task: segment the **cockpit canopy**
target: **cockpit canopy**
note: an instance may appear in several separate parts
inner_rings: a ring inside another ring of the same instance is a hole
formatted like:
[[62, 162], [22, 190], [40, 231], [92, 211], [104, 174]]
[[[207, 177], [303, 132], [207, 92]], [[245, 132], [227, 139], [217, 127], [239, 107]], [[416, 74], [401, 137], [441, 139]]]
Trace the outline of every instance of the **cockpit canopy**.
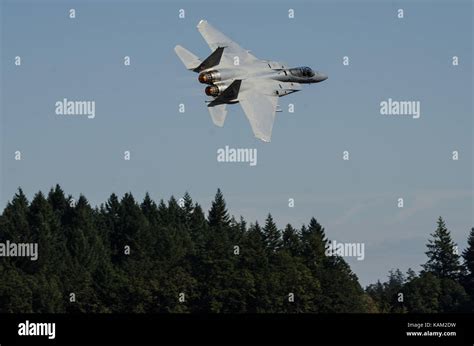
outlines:
[[293, 68], [289, 70], [292, 75], [299, 77], [313, 77], [315, 74], [313, 70], [311, 68], [307, 67], [296, 67], [298, 68]]

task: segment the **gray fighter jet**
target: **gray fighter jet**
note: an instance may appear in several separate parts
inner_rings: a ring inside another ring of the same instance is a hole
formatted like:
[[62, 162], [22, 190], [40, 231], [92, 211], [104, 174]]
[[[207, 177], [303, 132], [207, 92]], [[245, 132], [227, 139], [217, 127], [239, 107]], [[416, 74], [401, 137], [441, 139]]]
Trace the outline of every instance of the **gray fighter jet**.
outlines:
[[175, 46], [175, 51], [188, 70], [199, 73], [198, 81], [208, 85], [205, 89], [205, 94], [213, 98], [206, 102], [215, 125], [222, 127], [227, 114], [226, 104], [240, 103], [250, 123], [256, 137], [266, 142], [270, 142], [275, 115], [278, 110], [278, 97], [287, 95], [302, 89], [301, 84], [317, 83], [326, 80], [327, 76], [308, 67], [288, 68], [286, 63], [264, 60], [259, 59], [217, 30], [206, 21], [202, 19], [197, 26], [199, 31], [211, 49], [212, 54], [202, 61], [195, 55], [180, 45]]

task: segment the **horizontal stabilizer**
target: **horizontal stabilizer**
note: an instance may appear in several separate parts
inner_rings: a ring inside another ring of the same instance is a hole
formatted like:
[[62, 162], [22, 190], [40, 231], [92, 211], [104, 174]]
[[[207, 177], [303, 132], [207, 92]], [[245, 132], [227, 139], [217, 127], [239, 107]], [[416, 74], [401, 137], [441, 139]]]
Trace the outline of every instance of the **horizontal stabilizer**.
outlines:
[[183, 47], [179, 45], [177, 45], [174, 49], [176, 53], [183, 63], [188, 70], [193, 70], [200, 66], [202, 62], [201, 61], [198, 57]]
[[218, 47], [211, 55], [202, 62], [199, 66], [194, 69], [195, 72], [200, 72], [204, 70], [208, 69], [217, 65], [219, 65], [224, 49], [224, 47]]
[[213, 107], [229, 101], [235, 100], [239, 95], [240, 85], [243, 81], [240, 79], [236, 79], [236, 80], [232, 82], [232, 84], [228, 86], [225, 90], [210, 103], [206, 106], [210, 107]]
[[212, 107], [221, 104], [226, 103], [229, 101], [237, 99], [239, 93], [240, 87], [242, 80], [234, 80], [229, 87], [228, 87], [217, 97], [211, 102], [208, 105], [208, 107]]

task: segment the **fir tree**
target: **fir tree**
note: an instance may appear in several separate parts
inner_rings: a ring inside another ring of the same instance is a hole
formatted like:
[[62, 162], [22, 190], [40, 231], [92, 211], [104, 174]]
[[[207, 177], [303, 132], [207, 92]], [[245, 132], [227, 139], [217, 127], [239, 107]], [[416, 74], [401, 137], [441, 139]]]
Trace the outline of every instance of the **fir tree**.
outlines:
[[284, 249], [288, 251], [292, 256], [297, 257], [295, 256], [300, 256], [302, 252], [302, 243], [300, 238], [295, 229], [289, 224], [287, 224], [283, 233], [282, 240], [282, 244]]
[[268, 214], [263, 231], [263, 239], [266, 247], [268, 251], [272, 252], [276, 252], [280, 248], [282, 244], [281, 233], [274, 222], [271, 214]]
[[432, 237], [427, 245], [428, 251], [424, 253], [428, 256], [428, 261], [422, 266], [426, 272], [430, 272], [441, 278], [445, 278], [458, 279], [461, 272], [460, 257], [457, 253], [457, 248], [452, 240], [451, 235], [447, 228], [443, 219], [440, 216], [437, 223], [438, 225], [436, 231], [431, 235]]
[[213, 202], [212, 201], [212, 206], [209, 212], [208, 219], [209, 225], [214, 228], [218, 229], [229, 226], [229, 217], [224, 198], [220, 189], [218, 189]]
[[326, 258], [325, 251], [327, 244], [327, 240], [325, 234], [324, 228], [317, 222], [315, 218], [311, 218], [309, 225], [307, 227], [303, 225], [300, 232], [302, 241], [303, 255], [305, 257], [306, 265], [311, 269], [317, 277], [320, 273], [318, 271], [322, 270]]
[[468, 238], [468, 244], [467, 248], [463, 251], [462, 256], [464, 260], [464, 265], [467, 271], [467, 275], [472, 278], [474, 278], [474, 228], [471, 228], [470, 234]]
[[158, 208], [156, 204], [151, 198], [148, 192], [147, 192], [140, 206], [143, 214], [147, 219], [150, 223], [154, 225], [159, 224], [159, 217]]
[[467, 248], [463, 251], [462, 255], [464, 262], [465, 274], [462, 279], [462, 283], [467, 293], [469, 294], [471, 302], [470, 303], [470, 311], [474, 311], [474, 228], [472, 228], [468, 239], [468, 244]]

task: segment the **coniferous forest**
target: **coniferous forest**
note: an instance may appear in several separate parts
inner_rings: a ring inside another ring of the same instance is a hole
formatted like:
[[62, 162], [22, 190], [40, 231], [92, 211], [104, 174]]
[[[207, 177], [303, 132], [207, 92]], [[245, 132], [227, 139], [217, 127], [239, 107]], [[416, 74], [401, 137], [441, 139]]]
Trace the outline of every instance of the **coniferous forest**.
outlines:
[[329, 237], [314, 217], [299, 229], [288, 224], [283, 230], [278, 229], [271, 215], [262, 222], [247, 223], [241, 216], [238, 220], [230, 216], [222, 192], [218, 190], [208, 214], [186, 193], [181, 203], [172, 196], [166, 203], [162, 200], [157, 203], [147, 195], [139, 202], [129, 192], [120, 198], [113, 193], [103, 205], [92, 207], [83, 195], [76, 202], [57, 185], [45, 195], [39, 191], [30, 202], [20, 188], [0, 215], [0, 242], [37, 243], [39, 251], [36, 262], [24, 257], [0, 257], [0, 312], [5, 313], [208, 313], [365, 313], [460, 312], [474, 311], [474, 229], [470, 232], [467, 249], [459, 252], [443, 219], [433, 220], [433, 230], [427, 230], [426, 262], [419, 274], [410, 269], [406, 274], [397, 269], [390, 272], [386, 282], [378, 282], [362, 289], [357, 277], [342, 257], [325, 255]]

